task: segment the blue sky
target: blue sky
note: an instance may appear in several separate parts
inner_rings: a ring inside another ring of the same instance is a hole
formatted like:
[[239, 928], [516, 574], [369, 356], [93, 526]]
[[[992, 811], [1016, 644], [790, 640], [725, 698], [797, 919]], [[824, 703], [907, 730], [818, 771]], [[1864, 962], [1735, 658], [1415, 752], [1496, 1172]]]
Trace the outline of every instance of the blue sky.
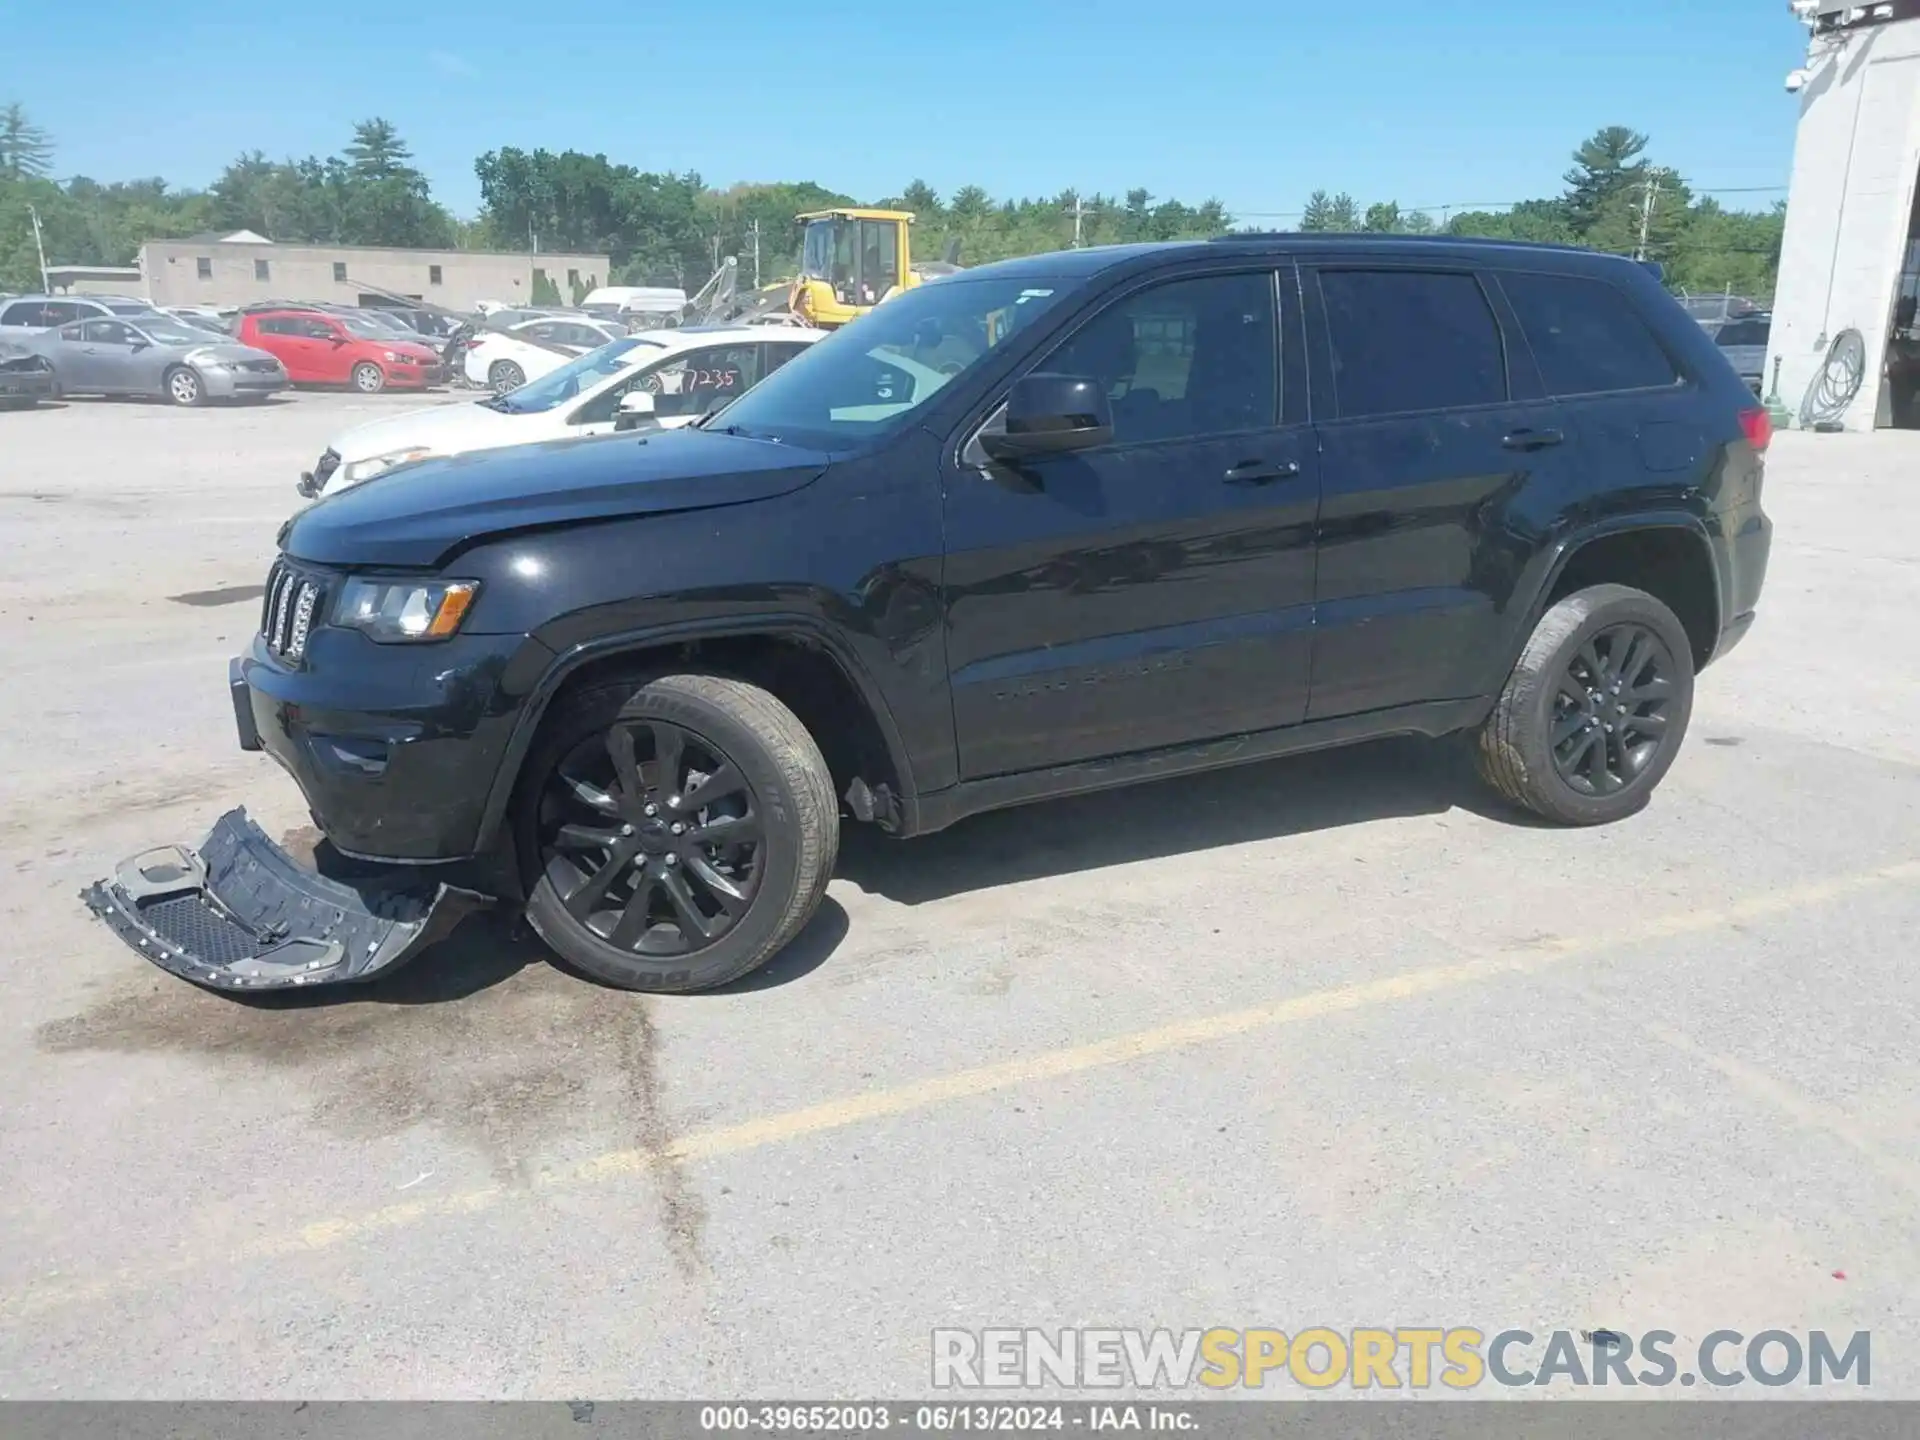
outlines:
[[[502, 144], [600, 152], [647, 169], [698, 170], [709, 183], [805, 178], [867, 198], [896, 192], [919, 176], [944, 194], [974, 182], [997, 196], [1148, 189], [1158, 198], [1221, 198], [1236, 215], [1284, 222], [1317, 186], [1418, 206], [1513, 201], [1556, 191], [1574, 144], [1604, 123], [1626, 123], [1653, 136], [1653, 154], [1701, 188], [1785, 186], [1797, 108], [1782, 80], [1804, 58], [1805, 34], [1781, 0], [1115, 0], [980, 0], [939, 8], [830, 0], [556, 6], [440, 0], [373, 6], [93, 3], [11, 5], [0, 65], [0, 102], [17, 98], [57, 142], [56, 173], [112, 180], [160, 174], [178, 186], [205, 186], [243, 148], [278, 156], [336, 152], [354, 120], [379, 114], [398, 124], [441, 199], [463, 214], [478, 208], [473, 156]], [[1726, 196], [1759, 208], [1775, 196]]]

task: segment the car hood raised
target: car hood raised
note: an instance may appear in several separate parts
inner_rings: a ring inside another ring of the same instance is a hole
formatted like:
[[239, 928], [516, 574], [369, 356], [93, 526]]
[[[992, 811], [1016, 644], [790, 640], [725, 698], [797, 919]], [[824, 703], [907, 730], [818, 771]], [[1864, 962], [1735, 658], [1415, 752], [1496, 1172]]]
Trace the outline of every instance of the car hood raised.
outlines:
[[508, 415], [479, 401], [415, 408], [350, 428], [333, 441], [331, 447], [344, 464], [418, 446], [430, 446], [438, 453], [452, 454], [493, 439], [491, 432], [517, 418], [523, 420], [533, 417]]
[[402, 468], [327, 498], [295, 516], [280, 532], [280, 545], [290, 556], [320, 564], [359, 568], [436, 566], [454, 551], [487, 536], [555, 525], [738, 504], [778, 496], [806, 486], [825, 472], [827, 456], [789, 445], [704, 430], [680, 430], [635, 437], [624, 434], [482, 450]]

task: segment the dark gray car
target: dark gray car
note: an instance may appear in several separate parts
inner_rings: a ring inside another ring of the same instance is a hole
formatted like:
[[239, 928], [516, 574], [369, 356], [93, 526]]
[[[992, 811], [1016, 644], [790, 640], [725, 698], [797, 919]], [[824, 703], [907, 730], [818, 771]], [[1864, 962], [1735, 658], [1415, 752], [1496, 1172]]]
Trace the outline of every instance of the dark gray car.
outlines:
[[1750, 314], [1708, 327], [1718, 345], [1739, 374], [1757, 394], [1763, 389], [1765, 364], [1770, 334], [1770, 314]]
[[170, 317], [154, 315], [81, 321], [35, 336], [32, 345], [53, 364], [62, 393], [160, 397], [186, 407], [223, 399], [253, 400], [287, 388], [290, 380], [279, 360], [265, 351], [215, 337]]

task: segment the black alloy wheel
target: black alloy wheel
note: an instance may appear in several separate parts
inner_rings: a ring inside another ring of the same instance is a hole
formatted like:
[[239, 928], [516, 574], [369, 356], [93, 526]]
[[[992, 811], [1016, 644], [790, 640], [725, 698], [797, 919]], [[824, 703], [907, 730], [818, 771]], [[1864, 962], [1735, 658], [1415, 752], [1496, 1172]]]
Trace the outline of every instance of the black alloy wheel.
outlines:
[[1476, 739], [1476, 757], [1481, 776], [1508, 801], [1557, 823], [1584, 826], [1620, 821], [1644, 807], [1676, 759], [1692, 715], [1695, 651], [1687, 630], [1667, 604], [1643, 590], [1612, 582], [1582, 588], [1553, 602], [1534, 626]]
[[1631, 621], [1600, 630], [1585, 640], [1561, 669], [1553, 702], [1551, 742], [1554, 769], [1567, 785], [1584, 796], [1602, 797], [1627, 789], [1657, 759], [1668, 735], [1670, 706], [1675, 692], [1673, 656], [1665, 641], [1649, 627]]
[[617, 720], [603, 732], [575, 744], [554, 768], [543, 796], [539, 826], [541, 870], [569, 915], [606, 944], [643, 957], [688, 956], [707, 949], [732, 932], [755, 904], [767, 866], [767, 841], [759, 799], [746, 773], [714, 743], [680, 724], [649, 717]]

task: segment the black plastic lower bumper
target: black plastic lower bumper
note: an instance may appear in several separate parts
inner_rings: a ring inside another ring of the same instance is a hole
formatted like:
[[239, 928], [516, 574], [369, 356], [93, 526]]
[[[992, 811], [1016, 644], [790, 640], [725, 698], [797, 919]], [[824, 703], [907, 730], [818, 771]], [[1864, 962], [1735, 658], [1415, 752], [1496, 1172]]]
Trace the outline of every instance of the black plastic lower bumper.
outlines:
[[82, 891], [82, 898], [127, 944], [162, 968], [200, 985], [229, 990], [302, 987], [363, 981], [396, 968], [445, 936], [466, 913], [489, 902], [486, 896], [426, 879], [415, 869], [373, 866], [350, 879], [332, 879], [305, 868], [274, 844], [240, 807], [221, 817], [198, 850], [176, 845], [146, 852], [121, 863], [114, 875]]

